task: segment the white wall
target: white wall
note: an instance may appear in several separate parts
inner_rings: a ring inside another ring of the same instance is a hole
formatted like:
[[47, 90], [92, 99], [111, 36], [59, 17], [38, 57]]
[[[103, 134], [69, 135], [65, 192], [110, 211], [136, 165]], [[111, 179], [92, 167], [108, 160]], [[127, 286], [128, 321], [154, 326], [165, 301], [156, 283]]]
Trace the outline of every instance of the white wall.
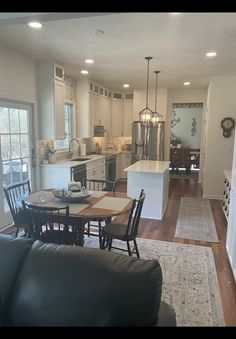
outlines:
[[[139, 120], [139, 112], [146, 107], [146, 90], [134, 90], [133, 109], [133, 120]], [[167, 89], [165, 88], [163, 89], [159, 89], [157, 93], [157, 112], [163, 115], [163, 121], [167, 120], [166, 119], [167, 105]], [[149, 95], [148, 106], [150, 109], [154, 111], [155, 103], [155, 90], [151, 89], [149, 91]]]
[[171, 124], [170, 126], [171, 118], [172, 103], [203, 103], [202, 125], [201, 140], [201, 144], [200, 165], [199, 182], [201, 182], [201, 180], [203, 168], [202, 169], [203, 164], [202, 157], [203, 157], [202, 152], [202, 143], [204, 133], [203, 132], [205, 120], [206, 105], [207, 95], [207, 89], [185, 89], [181, 90], [169, 90], [168, 93], [168, 107], [166, 123], [166, 136], [165, 155], [165, 159], [169, 159], [169, 152]]
[[[35, 129], [34, 138], [36, 141], [38, 138], [38, 131], [37, 127], [38, 123], [37, 114], [37, 107], [36, 102], [37, 98], [36, 91], [36, 72], [35, 61], [15, 51], [2, 46], [0, 46], [0, 98], [32, 103], [33, 107], [33, 120]], [[37, 177], [36, 185], [40, 184], [39, 183], [39, 176], [36, 172], [36, 179]]]
[[235, 98], [236, 92], [236, 77], [213, 77], [210, 82], [208, 92], [208, 105], [207, 110], [208, 120], [206, 134], [205, 165], [203, 192], [203, 197], [216, 198], [222, 198], [223, 194], [224, 182], [223, 170], [230, 170], [232, 167], [234, 138], [235, 130], [232, 131], [231, 137], [227, 138], [223, 137], [223, 131], [220, 125], [222, 119], [226, 117], [231, 117], [236, 119], [236, 102]]
[[36, 77], [35, 62], [31, 59], [20, 54], [12, 50], [0, 46], [0, 75], [0, 97], [6, 99], [10, 99], [23, 101], [32, 103], [36, 103]]

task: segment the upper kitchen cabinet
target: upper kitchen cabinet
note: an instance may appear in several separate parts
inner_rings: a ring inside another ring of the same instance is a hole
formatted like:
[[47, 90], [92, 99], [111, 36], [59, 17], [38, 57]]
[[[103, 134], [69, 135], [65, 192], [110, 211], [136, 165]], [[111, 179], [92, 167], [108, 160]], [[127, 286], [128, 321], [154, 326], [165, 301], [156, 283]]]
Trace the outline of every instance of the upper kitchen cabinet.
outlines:
[[132, 136], [132, 131], [133, 113], [133, 93], [125, 93], [124, 96], [123, 116], [123, 135], [124, 137], [129, 136], [127, 137]]
[[63, 78], [63, 69], [60, 65], [56, 65], [52, 63], [39, 62], [37, 66], [37, 72], [38, 106], [40, 121], [40, 134], [42, 139], [65, 139], [64, 111], [64, 106], [65, 88]]
[[96, 125], [100, 125], [104, 126], [104, 130], [106, 130], [110, 135], [111, 131], [111, 101], [108, 99], [104, 97], [96, 95], [94, 95], [94, 104], [93, 108], [94, 112], [94, 124]]
[[133, 111], [133, 94], [131, 93], [124, 93], [113, 92], [112, 95], [112, 136], [131, 136], [132, 134]]
[[94, 97], [92, 93], [89, 89], [90, 88], [90, 84], [87, 78], [82, 78], [77, 81], [77, 125], [78, 137], [83, 138], [88, 138], [93, 137], [94, 131], [93, 132], [94, 120]]
[[111, 116], [112, 120], [112, 136], [122, 136], [123, 124], [123, 101], [116, 100], [112, 100], [112, 108], [111, 112], [112, 112]]
[[111, 101], [109, 97], [110, 93], [107, 89], [98, 84], [92, 82], [87, 79], [79, 79], [77, 83], [77, 104], [78, 110], [77, 114], [78, 122], [78, 136], [86, 138], [94, 136], [94, 125], [104, 126], [104, 128], [110, 135], [111, 131]]

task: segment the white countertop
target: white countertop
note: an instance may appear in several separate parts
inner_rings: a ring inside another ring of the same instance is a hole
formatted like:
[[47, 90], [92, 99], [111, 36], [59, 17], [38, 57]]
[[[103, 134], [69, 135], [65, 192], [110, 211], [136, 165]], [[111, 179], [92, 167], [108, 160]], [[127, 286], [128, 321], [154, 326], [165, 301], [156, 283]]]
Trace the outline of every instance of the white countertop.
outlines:
[[[68, 167], [68, 168], [77, 166], [83, 164], [85, 164], [92, 161], [99, 159], [105, 158], [105, 156], [101, 155], [93, 154], [95, 155], [87, 155], [82, 157], [85, 158], [89, 158], [89, 160], [83, 161], [75, 160], [75, 161], [68, 159], [66, 159], [60, 160], [54, 163], [42, 164], [39, 166], [46, 167]], [[78, 159], [78, 156], [77, 157]]]
[[140, 160], [135, 163], [124, 169], [124, 171], [131, 172], [136, 172], [155, 173], [164, 173], [165, 171], [165, 170], [169, 169], [169, 161], [163, 161], [145, 160]]

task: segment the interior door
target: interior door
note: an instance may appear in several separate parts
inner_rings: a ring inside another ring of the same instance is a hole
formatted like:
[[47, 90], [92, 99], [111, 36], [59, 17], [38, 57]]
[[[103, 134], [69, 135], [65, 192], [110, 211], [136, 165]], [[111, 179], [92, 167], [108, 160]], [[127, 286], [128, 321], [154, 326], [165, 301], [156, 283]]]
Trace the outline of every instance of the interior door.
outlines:
[[29, 105], [16, 102], [0, 100], [0, 213], [1, 217], [0, 224], [0, 228], [4, 227], [12, 222], [12, 220], [6, 199], [4, 194], [3, 187], [15, 183], [28, 179], [31, 179], [31, 185], [33, 188], [34, 182], [33, 183], [34, 175], [32, 162], [34, 151], [32, 147], [33, 144], [32, 107], [29, 103]]

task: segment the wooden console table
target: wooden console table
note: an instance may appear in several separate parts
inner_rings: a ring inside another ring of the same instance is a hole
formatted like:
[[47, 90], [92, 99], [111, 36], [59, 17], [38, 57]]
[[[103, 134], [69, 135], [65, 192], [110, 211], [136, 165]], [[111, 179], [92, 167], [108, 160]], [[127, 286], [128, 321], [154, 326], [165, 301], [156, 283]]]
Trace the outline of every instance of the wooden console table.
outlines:
[[184, 168], [186, 169], [186, 173], [189, 174], [190, 173], [191, 161], [190, 155], [191, 149], [190, 147], [180, 147], [180, 148], [171, 146], [173, 147], [170, 148], [170, 166], [172, 169], [172, 171], [177, 170], [177, 172], [179, 168]]

